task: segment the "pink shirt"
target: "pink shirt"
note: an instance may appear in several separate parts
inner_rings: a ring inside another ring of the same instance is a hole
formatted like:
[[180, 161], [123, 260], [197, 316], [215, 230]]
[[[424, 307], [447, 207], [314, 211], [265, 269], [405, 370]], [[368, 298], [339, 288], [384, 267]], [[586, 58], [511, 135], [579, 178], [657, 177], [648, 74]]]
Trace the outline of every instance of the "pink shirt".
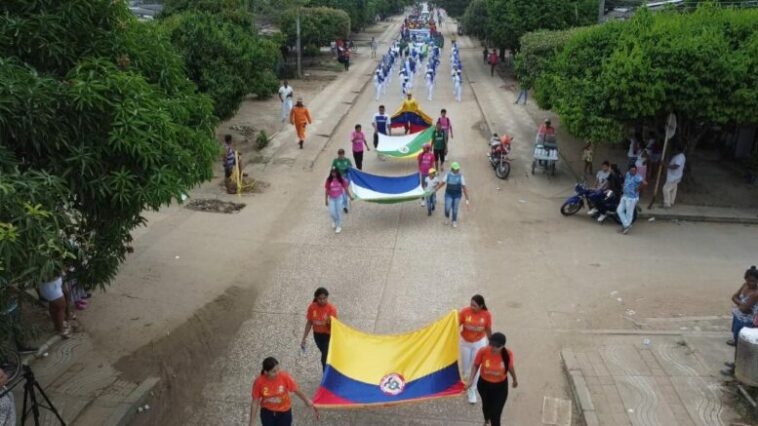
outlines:
[[450, 127], [450, 121], [448, 117], [447, 116], [443, 117], [441, 115], [438, 120], [440, 124], [441, 129], [447, 131]]
[[365, 136], [362, 131], [354, 131], [351, 133], [352, 149], [353, 152], [363, 152], [365, 140]]
[[330, 181], [329, 182], [328, 178], [325, 184], [325, 188], [330, 198], [337, 198], [342, 196], [347, 187], [347, 181], [342, 179], [342, 183], [339, 178], [335, 178]]
[[434, 154], [430, 152], [423, 152], [419, 154], [418, 159], [419, 170], [422, 176], [427, 176], [429, 173], [429, 169], [433, 166], [434, 162]]

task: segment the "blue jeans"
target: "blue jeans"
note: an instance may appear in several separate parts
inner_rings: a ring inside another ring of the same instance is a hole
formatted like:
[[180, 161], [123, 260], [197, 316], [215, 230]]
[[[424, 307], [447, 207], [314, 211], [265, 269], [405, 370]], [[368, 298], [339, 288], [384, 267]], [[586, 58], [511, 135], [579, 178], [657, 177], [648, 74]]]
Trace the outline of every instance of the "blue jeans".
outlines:
[[328, 207], [330, 215], [336, 227], [341, 227], [341, 212], [343, 201], [343, 196], [339, 196], [341, 197], [333, 198], [329, 197], [328, 202]]
[[517, 104], [519, 103], [523, 96], [524, 102], [524, 104], [526, 104], [528, 96], [528, 90], [526, 89], [520, 89], [518, 96], [515, 102]]
[[350, 210], [350, 198], [347, 193], [344, 193], [342, 197], [342, 204], [343, 208]]
[[739, 319], [733, 313], [733, 318], [731, 330], [734, 338], [735, 344], [739, 341], [739, 334], [740, 330], [744, 327], [753, 328], [753, 321], [743, 321]]
[[430, 216], [432, 212], [435, 208], [436, 202], [436, 194], [437, 193], [433, 192], [428, 196], [426, 198], [426, 204], [428, 213]]
[[458, 209], [460, 204], [461, 199], [461, 195], [454, 196], [447, 193], [445, 195], [445, 217], [448, 218], [450, 217], [450, 212], [452, 209], [452, 221], [457, 222], [458, 213]]
[[623, 195], [617, 208], [617, 214], [624, 228], [628, 228], [632, 223], [637, 202], [639, 201], [639, 198], [631, 198]]

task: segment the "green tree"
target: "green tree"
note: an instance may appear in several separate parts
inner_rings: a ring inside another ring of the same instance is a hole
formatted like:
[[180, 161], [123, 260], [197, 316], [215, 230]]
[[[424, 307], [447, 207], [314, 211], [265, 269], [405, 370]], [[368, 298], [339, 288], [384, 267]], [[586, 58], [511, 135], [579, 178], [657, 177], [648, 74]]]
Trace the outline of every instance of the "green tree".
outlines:
[[471, 0], [439, 0], [434, 3], [444, 9], [450, 16], [455, 17], [462, 17]]
[[221, 120], [230, 118], [237, 110], [242, 99], [247, 95], [252, 93], [260, 97], [267, 97], [274, 93], [277, 87], [277, 79], [274, 72], [280, 57], [278, 46], [273, 42], [255, 35], [247, 25], [241, 25], [222, 14], [213, 14], [208, 12], [188, 11], [173, 15], [158, 22], [161, 28], [184, 59], [186, 71], [190, 79], [195, 82], [200, 90], [210, 96], [214, 102], [214, 114]]
[[714, 4], [704, 4], [693, 13], [664, 12], [654, 14], [642, 8], [630, 22], [608, 24], [581, 31], [569, 40], [550, 71], [552, 78], [545, 81], [555, 93], [555, 107], [572, 133], [598, 141], [615, 141], [614, 132], [602, 133], [624, 125], [644, 124], [661, 128], [669, 112], [676, 112], [679, 124], [678, 137], [692, 150], [706, 130], [713, 125], [755, 123], [758, 116], [758, 54], [758, 10], [739, 9], [723, 9]]
[[[124, 3], [107, 0], [42, 0], [31, 3], [24, 0], [6, 0], [0, 3], [0, 152], [3, 198], [0, 220], [3, 228], [1, 284], [32, 286], [60, 270], [65, 261], [76, 268], [75, 276], [84, 287], [108, 284], [126, 255], [132, 229], [144, 223], [143, 210], [157, 209], [185, 193], [188, 189], [212, 176], [212, 165], [220, 151], [213, 135], [215, 125], [210, 98], [198, 93], [183, 71], [182, 62], [167, 39], [151, 25], [137, 22]], [[70, 239], [81, 248], [69, 262], [64, 248]], [[30, 244], [40, 248], [39, 253], [28, 249]], [[13, 240], [11, 228], [20, 236]], [[39, 229], [24, 229], [30, 223]], [[28, 217], [19, 217], [24, 208]]]
[[[312, 45], [318, 47], [329, 46], [330, 42], [337, 39], [346, 39], [350, 32], [350, 19], [347, 13], [343, 11], [326, 7], [300, 8], [301, 22], [301, 42], [303, 46]], [[297, 10], [291, 9], [282, 14], [280, 18], [279, 25], [281, 31], [285, 37], [285, 42], [289, 45], [294, 45], [296, 40], [296, 22]]]
[[488, 12], [486, 0], [472, 0], [467, 7], [461, 21], [467, 34], [472, 35], [484, 41], [487, 37], [487, 32]]

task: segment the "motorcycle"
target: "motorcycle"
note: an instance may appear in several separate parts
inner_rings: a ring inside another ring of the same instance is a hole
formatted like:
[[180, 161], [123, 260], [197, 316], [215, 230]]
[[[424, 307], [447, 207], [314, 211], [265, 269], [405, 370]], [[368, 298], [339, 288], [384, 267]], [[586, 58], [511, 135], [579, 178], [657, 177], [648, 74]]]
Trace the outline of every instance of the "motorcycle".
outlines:
[[[601, 222], [610, 217], [621, 225], [621, 221], [616, 211], [619, 203], [619, 198], [612, 190], [600, 190], [586, 187], [579, 182], [575, 187], [575, 195], [567, 199], [560, 208], [560, 211], [563, 216], [572, 216], [581, 210], [585, 204], [590, 211], [593, 218], [599, 219], [602, 214], [606, 215]], [[632, 223], [636, 222], [639, 208], [635, 208], [633, 215]]]
[[510, 159], [508, 156], [510, 151], [510, 143], [503, 143], [495, 133], [490, 141], [490, 151], [487, 155], [491, 165], [495, 171], [496, 176], [501, 179], [507, 179], [511, 170]]

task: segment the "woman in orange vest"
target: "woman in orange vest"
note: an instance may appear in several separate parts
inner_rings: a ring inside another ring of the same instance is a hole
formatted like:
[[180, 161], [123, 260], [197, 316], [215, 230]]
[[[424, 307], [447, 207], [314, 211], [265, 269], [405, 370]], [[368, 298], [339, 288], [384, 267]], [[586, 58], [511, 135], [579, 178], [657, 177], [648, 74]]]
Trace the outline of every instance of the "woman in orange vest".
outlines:
[[489, 345], [480, 349], [477, 353], [474, 361], [474, 365], [465, 388], [473, 389], [476, 375], [480, 376], [475, 385], [482, 399], [482, 407], [485, 423], [490, 426], [501, 426], [501, 417], [508, 395], [508, 374], [513, 378], [512, 387], [517, 388], [518, 384], [511, 350], [506, 348], [506, 336], [498, 332], [492, 334], [489, 339]]
[[301, 349], [304, 351], [306, 347], [306, 339], [312, 328], [315, 343], [321, 353], [322, 372], [325, 368], [329, 346], [331, 327], [331, 318], [337, 318], [337, 311], [336, 307], [328, 302], [329, 291], [323, 287], [318, 287], [314, 293], [313, 301], [307, 309], [305, 330], [301, 342]]
[[251, 407], [249, 425], [253, 426], [257, 425], [256, 414], [260, 406], [260, 418], [262, 426], [292, 426], [292, 416], [290, 392], [295, 393], [308, 407], [313, 408], [318, 419], [318, 413], [313, 406], [313, 402], [301, 391], [292, 377], [286, 372], [280, 370], [278, 361], [271, 356], [263, 360], [261, 374], [255, 379], [252, 390], [252, 403]]
[[290, 110], [290, 123], [293, 124], [296, 128], [298, 139], [299, 148], [303, 150], [303, 145], [305, 138], [305, 129], [307, 124], [311, 124], [312, 120], [308, 109], [304, 107], [302, 98], [298, 98], [295, 106]]

